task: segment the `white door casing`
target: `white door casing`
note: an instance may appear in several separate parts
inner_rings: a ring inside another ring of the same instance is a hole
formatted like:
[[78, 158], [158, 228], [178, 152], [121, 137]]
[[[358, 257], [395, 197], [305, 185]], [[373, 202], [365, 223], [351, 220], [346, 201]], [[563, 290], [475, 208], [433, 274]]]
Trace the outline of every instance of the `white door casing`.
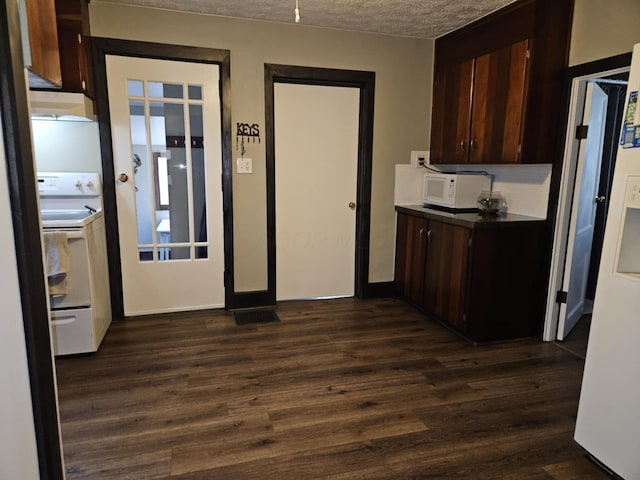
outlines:
[[354, 296], [355, 268], [355, 236], [359, 115], [360, 92], [358, 88], [274, 83], [275, 179], [276, 205], [276, 299], [281, 300]]
[[557, 339], [563, 341], [583, 314], [586, 293], [597, 204], [595, 200], [598, 191], [608, 96], [595, 82], [590, 82], [587, 86], [583, 124], [589, 125], [586, 142], [582, 142], [579, 152], [574, 193], [574, 197], [568, 238], [563, 290], [567, 292], [567, 302], [560, 305]]
[[[224, 255], [221, 182], [222, 158], [219, 81], [219, 69], [217, 65], [107, 55], [106, 62], [112, 135], [122, 276], [124, 311], [127, 316], [218, 307], [224, 306]], [[165, 139], [175, 129], [176, 118], [153, 115], [152, 110], [157, 107], [177, 112], [181, 120], [185, 145], [174, 154], [174, 162], [181, 158], [179, 165], [171, 164], [172, 145], [166, 145]], [[168, 173], [164, 178], [172, 196], [170, 205], [161, 206], [158, 201], [167, 194], [154, 178], [166, 166]], [[152, 82], [156, 88], [181, 86], [185, 97], [181, 99], [174, 95], [152, 93]], [[145, 81], [144, 94], [128, 92], [128, 80]], [[142, 164], [138, 166], [132, 161], [136, 152]], [[134, 115], [134, 106], [143, 113]], [[198, 137], [204, 138], [203, 142], [193, 142]]]
[[556, 219], [555, 219], [549, 283], [547, 290], [547, 295], [543, 341], [557, 341], [558, 324], [560, 305], [556, 299], [557, 292], [562, 289], [563, 278], [572, 205], [575, 174], [578, 158], [578, 153], [581, 141], [575, 138], [576, 127], [582, 123], [584, 109], [586, 86], [590, 80], [595, 80], [618, 74], [630, 72], [628, 66], [604, 71], [596, 72], [574, 78], [571, 85], [562, 167]]

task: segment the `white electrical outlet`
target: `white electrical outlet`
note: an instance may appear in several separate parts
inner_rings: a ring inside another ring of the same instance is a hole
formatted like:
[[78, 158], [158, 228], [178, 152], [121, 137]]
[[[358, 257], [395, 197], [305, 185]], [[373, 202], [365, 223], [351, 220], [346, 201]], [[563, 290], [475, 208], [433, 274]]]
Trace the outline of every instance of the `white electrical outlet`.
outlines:
[[429, 163], [429, 151], [411, 151], [411, 165], [415, 168], [422, 168]]
[[240, 174], [251, 174], [252, 172], [252, 159], [250, 158], [237, 158], [237, 173]]

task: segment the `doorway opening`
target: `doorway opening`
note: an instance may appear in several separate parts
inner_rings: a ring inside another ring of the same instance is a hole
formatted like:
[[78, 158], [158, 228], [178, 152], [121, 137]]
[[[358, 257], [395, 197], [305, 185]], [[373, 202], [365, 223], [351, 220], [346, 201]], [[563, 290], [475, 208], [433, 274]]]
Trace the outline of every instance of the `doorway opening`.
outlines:
[[611, 186], [616, 157], [630, 62], [630, 54], [571, 68], [568, 77], [568, 116], [561, 175], [559, 182], [558, 205], [555, 225], [550, 278], [543, 339], [547, 341], [565, 341], [564, 346], [580, 356], [585, 357], [591, 310], [597, 286], [597, 279]]

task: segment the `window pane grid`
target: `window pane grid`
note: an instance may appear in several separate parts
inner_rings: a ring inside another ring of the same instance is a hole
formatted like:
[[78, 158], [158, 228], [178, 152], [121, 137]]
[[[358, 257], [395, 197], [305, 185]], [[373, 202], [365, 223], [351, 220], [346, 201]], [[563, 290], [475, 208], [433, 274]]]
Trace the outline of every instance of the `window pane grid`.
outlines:
[[[184, 260], [204, 259], [208, 257], [207, 225], [199, 218], [206, 210], [205, 196], [197, 179], [206, 174], [201, 163], [202, 135], [202, 119], [203, 91], [200, 85], [129, 80], [128, 89], [132, 115], [144, 116], [138, 123], [145, 130], [137, 135], [145, 138], [147, 144], [136, 148], [146, 150], [146, 167], [149, 178], [158, 178], [160, 165], [156, 163], [160, 160], [167, 162], [164, 178], [166, 183], [160, 189], [156, 179], [156, 188], [144, 181], [145, 195], [152, 200], [146, 214], [155, 219], [156, 228], [150, 228], [145, 239], [138, 237], [138, 246], [141, 261]], [[198, 150], [198, 174], [194, 175], [194, 148]], [[198, 190], [196, 211], [194, 188]], [[163, 208], [157, 203], [160, 198], [164, 199]], [[159, 126], [163, 132], [159, 137], [156, 132]], [[138, 197], [138, 185], [136, 185], [136, 200]], [[170, 137], [173, 144], [166, 145]], [[175, 204], [171, 204], [172, 191]], [[194, 120], [197, 129], [191, 128]], [[193, 134], [198, 135], [197, 140], [192, 138]], [[172, 242], [174, 237], [181, 241]], [[172, 152], [175, 157], [171, 163]]]

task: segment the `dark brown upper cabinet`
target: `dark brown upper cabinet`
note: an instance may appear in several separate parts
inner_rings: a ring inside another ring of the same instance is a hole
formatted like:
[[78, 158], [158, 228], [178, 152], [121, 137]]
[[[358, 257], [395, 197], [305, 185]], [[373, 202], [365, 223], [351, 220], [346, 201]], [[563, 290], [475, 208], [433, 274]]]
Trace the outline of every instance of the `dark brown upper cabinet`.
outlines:
[[475, 61], [475, 67], [470, 134], [468, 151], [470, 163], [517, 163], [520, 157], [523, 120], [525, 108], [525, 92], [530, 52], [528, 39], [479, 57]]
[[459, 164], [468, 162], [469, 133], [471, 117], [471, 108], [473, 85], [474, 59], [454, 64], [435, 72], [432, 120], [431, 149], [431, 163], [446, 163]]
[[21, 18], [23, 30], [23, 48], [25, 52], [25, 65], [28, 69], [30, 85], [46, 88], [59, 88], [62, 83], [59, 51], [58, 49], [56, 16], [54, 0], [20, 0], [20, 6]]
[[431, 140], [431, 162], [435, 164], [488, 164], [553, 163], [561, 108], [563, 72], [567, 65], [573, 0], [520, 0], [476, 22], [436, 40]]
[[25, 63], [29, 72], [29, 88], [81, 93], [93, 98], [93, 81], [90, 42], [88, 0], [20, 0], [23, 31], [23, 47], [25, 51]]
[[433, 124], [431, 156], [433, 163], [514, 163], [519, 161], [529, 57], [530, 53], [528, 39], [516, 43], [473, 59], [449, 66], [437, 72], [434, 90]]
[[94, 99], [93, 79], [91, 59], [90, 34], [88, 6], [88, 0], [55, 0], [59, 51], [62, 76], [62, 91], [83, 93]]

